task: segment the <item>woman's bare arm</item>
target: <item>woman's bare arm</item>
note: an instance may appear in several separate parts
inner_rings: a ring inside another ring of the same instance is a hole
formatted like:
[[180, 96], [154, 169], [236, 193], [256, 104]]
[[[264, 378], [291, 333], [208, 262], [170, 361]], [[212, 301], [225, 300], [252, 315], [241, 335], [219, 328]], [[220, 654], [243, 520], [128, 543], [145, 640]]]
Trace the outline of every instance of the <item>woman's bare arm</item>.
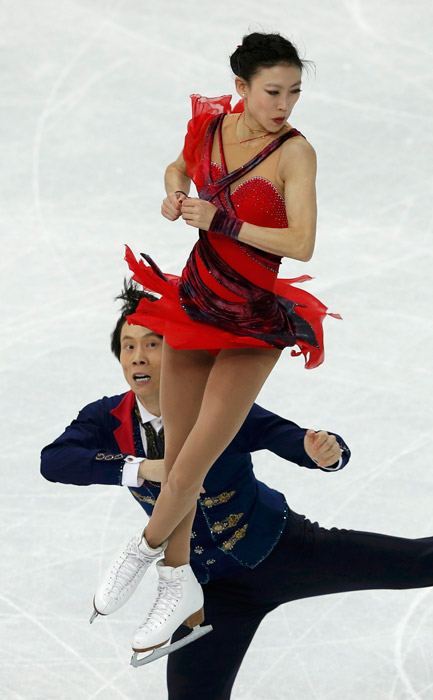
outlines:
[[161, 212], [164, 217], [172, 221], [178, 219], [181, 214], [181, 206], [182, 202], [188, 195], [190, 188], [191, 180], [186, 171], [186, 164], [181, 153], [175, 162], [171, 163], [166, 169], [164, 181], [167, 195], [162, 202]]
[[183, 200], [188, 196], [189, 189], [191, 185], [191, 179], [187, 173], [185, 162], [182, 154], [172, 163], [168, 166], [164, 176], [165, 189], [167, 196], [163, 199], [161, 207], [161, 214], [170, 221], [176, 221], [181, 214], [182, 204]]
[[190, 189], [191, 180], [186, 171], [186, 165], [182, 153], [181, 153], [177, 159], [166, 168], [164, 183], [167, 194], [180, 190], [188, 194]]
[[304, 261], [308, 261], [313, 254], [315, 241], [317, 212], [315, 183], [316, 171], [316, 158], [315, 151], [309, 143], [301, 138], [288, 141], [281, 155], [279, 170], [284, 184], [284, 194], [286, 206], [286, 211], [289, 227], [280, 229], [260, 227], [244, 222], [239, 234], [239, 240], [271, 253]]
[[[313, 253], [315, 241], [317, 212], [315, 187], [316, 167], [315, 151], [309, 143], [300, 137], [286, 143], [280, 159], [279, 172], [284, 185], [286, 209], [289, 226], [284, 228], [259, 227], [244, 221], [237, 237], [240, 241], [270, 253], [308, 262]], [[196, 198], [189, 198], [182, 201], [182, 216], [188, 224], [208, 231], [217, 208], [210, 203]]]

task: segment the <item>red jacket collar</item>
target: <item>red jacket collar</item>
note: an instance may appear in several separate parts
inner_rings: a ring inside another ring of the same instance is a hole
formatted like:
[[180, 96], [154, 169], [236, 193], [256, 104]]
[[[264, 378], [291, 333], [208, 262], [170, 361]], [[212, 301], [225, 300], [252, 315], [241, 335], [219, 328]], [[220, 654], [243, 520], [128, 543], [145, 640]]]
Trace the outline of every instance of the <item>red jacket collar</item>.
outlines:
[[109, 412], [120, 421], [120, 425], [114, 432], [114, 436], [119, 446], [120, 451], [125, 454], [135, 455], [135, 449], [133, 436], [132, 413], [135, 403], [136, 398], [134, 393], [131, 389], [124, 396], [119, 404]]

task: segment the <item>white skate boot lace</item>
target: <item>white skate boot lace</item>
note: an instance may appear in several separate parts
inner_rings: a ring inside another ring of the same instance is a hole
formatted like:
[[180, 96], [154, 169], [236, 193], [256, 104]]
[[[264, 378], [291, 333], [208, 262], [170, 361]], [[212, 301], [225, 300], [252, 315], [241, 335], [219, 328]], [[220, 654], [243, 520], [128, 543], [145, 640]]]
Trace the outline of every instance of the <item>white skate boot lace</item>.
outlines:
[[111, 598], [118, 598], [124, 588], [131, 584], [144, 565], [151, 563], [152, 559], [139, 550], [136, 542], [132, 542], [126, 551], [121, 554], [116, 562], [110, 575], [110, 583], [112, 583], [111, 589], [108, 593]]
[[145, 622], [141, 625], [139, 629], [152, 630], [156, 628], [165, 622], [175, 610], [182, 596], [182, 587], [181, 580], [178, 579], [173, 581], [158, 580], [158, 591], [156, 600], [149, 613]]

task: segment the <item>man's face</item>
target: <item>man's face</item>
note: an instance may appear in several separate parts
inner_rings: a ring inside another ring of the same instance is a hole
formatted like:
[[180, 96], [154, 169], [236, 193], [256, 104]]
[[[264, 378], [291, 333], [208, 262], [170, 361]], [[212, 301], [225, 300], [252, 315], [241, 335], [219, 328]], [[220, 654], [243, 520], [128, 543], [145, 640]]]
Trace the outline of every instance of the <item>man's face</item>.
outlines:
[[162, 338], [154, 333], [149, 329], [139, 325], [129, 325], [126, 321], [122, 328], [120, 338], [120, 361], [126, 381], [144, 405], [149, 401], [158, 400], [159, 395], [162, 346]]

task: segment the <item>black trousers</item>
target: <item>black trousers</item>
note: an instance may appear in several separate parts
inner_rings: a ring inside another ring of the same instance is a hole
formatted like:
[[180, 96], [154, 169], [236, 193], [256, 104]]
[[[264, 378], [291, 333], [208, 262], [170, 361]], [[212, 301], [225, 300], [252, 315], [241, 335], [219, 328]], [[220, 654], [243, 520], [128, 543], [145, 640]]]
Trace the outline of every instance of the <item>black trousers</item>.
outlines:
[[[243, 569], [239, 575], [230, 578], [213, 580], [204, 586], [205, 604], [205, 622], [213, 625], [213, 632], [169, 656], [167, 671], [169, 700], [229, 700], [233, 684], [245, 654], [263, 617], [281, 604], [303, 598], [339, 592], [372, 589], [401, 589], [433, 586], [433, 538], [409, 539], [372, 533], [334, 528], [326, 529], [291, 511], [284, 531], [277, 545], [268, 557], [254, 569]], [[189, 632], [183, 625], [173, 637], [173, 642]]]

